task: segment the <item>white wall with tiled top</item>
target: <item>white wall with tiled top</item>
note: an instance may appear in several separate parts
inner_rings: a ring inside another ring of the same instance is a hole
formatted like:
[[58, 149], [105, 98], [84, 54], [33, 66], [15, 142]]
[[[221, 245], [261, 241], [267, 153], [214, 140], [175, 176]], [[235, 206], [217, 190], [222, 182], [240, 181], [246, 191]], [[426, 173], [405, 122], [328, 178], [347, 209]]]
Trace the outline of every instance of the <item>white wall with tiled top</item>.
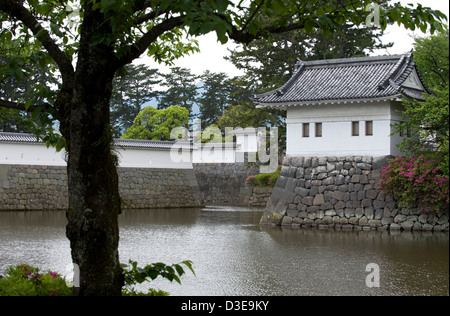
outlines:
[[[287, 109], [287, 154], [302, 156], [346, 156], [350, 155], [375, 156], [395, 155], [400, 153], [397, 146], [403, 139], [397, 135], [392, 136], [392, 125], [400, 121], [401, 117], [399, 105], [395, 102], [387, 101], [375, 102], [346, 102], [298, 106], [292, 106]], [[359, 122], [359, 136], [352, 135], [352, 122]], [[322, 127], [321, 138], [316, 135], [315, 123], [321, 123]], [[372, 135], [366, 135], [366, 122], [372, 122]], [[304, 123], [309, 123], [309, 137], [304, 137]]]

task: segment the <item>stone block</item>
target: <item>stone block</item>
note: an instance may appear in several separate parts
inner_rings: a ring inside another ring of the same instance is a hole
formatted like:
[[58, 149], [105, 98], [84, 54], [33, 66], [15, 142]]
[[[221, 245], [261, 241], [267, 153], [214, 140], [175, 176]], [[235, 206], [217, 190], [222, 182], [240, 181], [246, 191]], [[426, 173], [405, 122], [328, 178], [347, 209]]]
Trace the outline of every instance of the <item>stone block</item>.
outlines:
[[359, 219], [355, 217], [354, 217], [350, 217], [348, 221], [350, 223], [348, 224], [357, 225], [359, 221]]
[[369, 219], [368, 221], [367, 217], [363, 216], [360, 219], [359, 217], [358, 225], [361, 226], [365, 226], [369, 225]]
[[397, 231], [401, 230], [402, 227], [399, 225], [395, 223], [392, 223], [389, 228], [391, 231]]
[[412, 221], [407, 221], [409, 220], [405, 221], [400, 224], [402, 228], [406, 231], [411, 231], [413, 226], [414, 226], [414, 222]]
[[327, 162], [327, 172], [331, 172], [335, 170], [336, 168], [336, 164]]
[[448, 217], [448, 216], [444, 214], [440, 216], [438, 221], [437, 222], [438, 225], [444, 225], [449, 222]]
[[366, 198], [368, 198], [374, 200], [376, 199], [378, 195], [378, 191], [373, 189], [371, 189], [366, 191]]
[[304, 197], [308, 195], [310, 190], [311, 189], [300, 188], [302, 187], [298, 187], [295, 189], [295, 193], [296, 193], [302, 197]]
[[310, 196], [309, 196], [302, 198], [301, 202], [306, 205], [310, 206], [313, 205], [314, 197]]
[[283, 216], [277, 213], [271, 212], [265, 212], [262, 216], [260, 223], [262, 225], [280, 225], [283, 219]]
[[303, 167], [305, 158], [303, 157], [292, 157], [290, 161], [290, 164], [293, 166], [298, 167], [296, 168]]
[[384, 215], [384, 209], [376, 209], [374, 215], [374, 219], [381, 219]]
[[297, 217], [298, 215], [298, 211], [295, 209], [290, 209], [288, 208], [287, 212], [287, 216], [290, 217]]
[[353, 176], [352, 174], [351, 181], [353, 183], [359, 183], [360, 181], [360, 175], [354, 174]]
[[413, 227], [412, 228], [413, 231], [421, 231], [422, 229], [422, 224], [418, 223], [420, 222], [415, 222]]
[[386, 205], [386, 202], [377, 200], [374, 200], [373, 202], [373, 206], [377, 209], [384, 209]]
[[368, 198], [364, 199], [361, 202], [361, 206], [364, 207], [368, 207], [373, 206], [373, 200]]
[[297, 169], [296, 176], [295, 174], [296, 178], [300, 179], [304, 177], [305, 175], [305, 169], [302, 167], [298, 167]]
[[359, 201], [360, 199], [360, 201], [366, 198], [366, 192], [362, 190], [357, 192], [357, 197]]
[[400, 214], [396, 216], [395, 215], [394, 222], [394, 223], [398, 224], [403, 222], [406, 221], [407, 218], [406, 215]]
[[290, 226], [292, 223], [293, 222], [292, 217], [288, 216], [284, 216], [282, 219], [281, 224], [283, 226]]
[[315, 205], [319, 206], [325, 203], [323, 194], [318, 194], [314, 197], [313, 201], [313, 205]]
[[358, 163], [356, 164], [357, 168], [364, 170], [372, 170], [372, 165], [368, 163], [362, 162], [360, 163]]
[[344, 209], [346, 207], [346, 203], [343, 201], [339, 201], [334, 205], [335, 209]]
[[325, 202], [324, 204], [320, 205], [320, 210], [324, 210], [322, 211], [333, 209], [333, 204], [330, 202]]
[[351, 208], [345, 208], [344, 210], [344, 214], [346, 218], [349, 218], [355, 216], [355, 210]]
[[364, 209], [362, 208], [356, 208], [355, 211], [355, 217], [359, 219], [360, 218], [364, 215]]

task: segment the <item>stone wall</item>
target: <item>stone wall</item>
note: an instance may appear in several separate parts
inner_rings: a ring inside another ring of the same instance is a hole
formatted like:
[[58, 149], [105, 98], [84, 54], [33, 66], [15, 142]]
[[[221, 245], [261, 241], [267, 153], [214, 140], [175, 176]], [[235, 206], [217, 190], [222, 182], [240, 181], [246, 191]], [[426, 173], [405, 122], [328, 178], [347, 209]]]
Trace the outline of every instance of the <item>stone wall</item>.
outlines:
[[118, 168], [119, 182], [119, 189], [123, 203], [123, 208], [144, 209], [142, 208], [197, 207], [203, 206], [202, 196], [194, 173], [192, 169], [154, 169], [132, 168]]
[[261, 220], [261, 224], [267, 224], [284, 225], [296, 227], [315, 227], [324, 229], [329, 228], [357, 230], [420, 230], [449, 231], [448, 210], [437, 215], [430, 215], [422, 214], [416, 209], [411, 210], [398, 207], [392, 196], [383, 193], [379, 187], [381, 172], [381, 167], [387, 164], [386, 157], [375, 158], [371, 157], [286, 157], [284, 161], [278, 178], [265, 212]]
[[[132, 168], [118, 168], [119, 188], [124, 208], [188, 207], [197, 207], [203, 205], [202, 196], [192, 169], [154, 169]], [[0, 210], [65, 209], [68, 204], [66, 167], [48, 166], [14, 165], [0, 165]]]
[[194, 164], [194, 171], [204, 199], [205, 203], [210, 204], [248, 205], [252, 192], [251, 188], [246, 187], [245, 183], [248, 176], [258, 174], [259, 172], [259, 168], [255, 166], [248, 166], [244, 163], [217, 163], [205, 164]]
[[273, 188], [251, 188], [252, 192], [250, 196], [248, 204], [249, 206], [266, 207], [267, 203], [269, 200], [271, 196]]
[[61, 209], [67, 208], [68, 201], [67, 180], [67, 176], [66, 167], [58, 166], [43, 166], [21, 165], [0, 165], [0, 210]]

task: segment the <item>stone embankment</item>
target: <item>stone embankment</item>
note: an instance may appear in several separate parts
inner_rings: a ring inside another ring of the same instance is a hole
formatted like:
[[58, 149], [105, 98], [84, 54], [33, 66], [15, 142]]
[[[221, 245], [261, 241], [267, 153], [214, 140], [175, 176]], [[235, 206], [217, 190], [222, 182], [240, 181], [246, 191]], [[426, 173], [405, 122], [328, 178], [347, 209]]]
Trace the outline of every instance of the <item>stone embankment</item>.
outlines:
[[386, 157], [375, 158], [371, 157], [286, 157], [264, 214], [261, 220], [261, 224], [267, 224], [300, 227], [315, 227], [323, 229], [330, 228], [354, 230], [403, 230], [448, 231], [449, 227], [448, 218], [448, 209], [438, 214], [422, 214], [416, 209], [399, 208], [392, 196], [383, 192], [378, 185], [381, 178], [381, 167], [387, 164]]
[[273, 189], [274, 188], [252, 188], [252, 192], [249, 199], [248, 205], [250, 206], [261, 207], [265, 207], [271, 196]]
[[258, 174], [259, 168], [255, 166], [248, 166], [244, 163], [204, 163], [200, 164], [193, 164], [195, 174], [199, 186], [206, 204], [244, 205], [248, 205], [250, 196], [252, 192], [251, 188], [246, 187], [246, 179], [251, 175]]
[[[195, 207], [203, 206], [202, 196], [194, 173], [192, 169], [162, 169], [140, 168], [118, 168], [119, 188], [123, 208], [140, 208]], [[68, 192], [66, 167], [60, 166], [14, 165], [0, 165], [0, 210], [33, 210], [66, 209], [68, 205]]]

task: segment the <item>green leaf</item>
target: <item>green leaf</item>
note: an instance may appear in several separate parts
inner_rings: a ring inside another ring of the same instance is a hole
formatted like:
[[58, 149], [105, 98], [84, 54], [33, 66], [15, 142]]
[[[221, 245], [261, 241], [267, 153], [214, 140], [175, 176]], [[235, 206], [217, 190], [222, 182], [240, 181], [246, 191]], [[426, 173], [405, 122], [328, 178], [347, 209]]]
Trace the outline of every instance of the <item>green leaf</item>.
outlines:
[[178, 264], [175, 264], [174, 266], [179, 276], [182, 276], [185, 272], [183, 268]]
[[188, 260], [186, 261], [182, 261], [183, 264], [187, 266], [194, 275], [195, 275], [195, 273], [192, 267], [192, 261]]
[[50, 25], [51, 31], [56, 35], [59, 37], [64, 37], [64, 33], [60, 30], [60, 26], [56, 24], [51, 22]]
[[173, 2], [172, 0], [162, 0], [158, 8], [157, 13], [160, 13], [165, 11]]

